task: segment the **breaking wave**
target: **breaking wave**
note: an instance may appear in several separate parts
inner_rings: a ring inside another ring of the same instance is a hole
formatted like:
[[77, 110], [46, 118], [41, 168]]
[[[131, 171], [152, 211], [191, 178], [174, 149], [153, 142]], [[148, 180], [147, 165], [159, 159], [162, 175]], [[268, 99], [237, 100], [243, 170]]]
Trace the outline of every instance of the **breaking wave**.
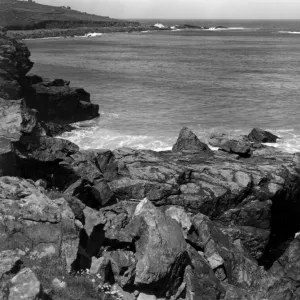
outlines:
[[279, 31], [279, 33], [284, 34], [297, 34], [295, 35], [300, 34], [300, 32], [298, 31]]
[[98, 33], [94, 32], [96, 33], [88, 33], [82, 36], [74, 36], [76, 37], [80, 37], [85, 38], [94, 37], [103, 36], [103, 33]]

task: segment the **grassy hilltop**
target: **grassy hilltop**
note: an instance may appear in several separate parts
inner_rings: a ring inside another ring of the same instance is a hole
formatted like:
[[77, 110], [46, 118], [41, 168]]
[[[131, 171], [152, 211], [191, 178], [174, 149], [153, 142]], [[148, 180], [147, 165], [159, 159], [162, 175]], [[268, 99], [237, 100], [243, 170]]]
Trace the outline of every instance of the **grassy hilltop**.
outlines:
[[10, 0], [0, 0], [0, 26], [6, 27], [9, 30], [22, 30], [43, 29], [85, 27], [108, 27], [115, 26], [119, 27], [124, 26], [137, 26], [140, 24], [136, 22], [128, 22], [111, 18], [104, 16], [99, 16], [77, 11], [63, 6], [63, 0], [62, 2], [62, 6], [58, 7], [40, 4], [33, 2]]

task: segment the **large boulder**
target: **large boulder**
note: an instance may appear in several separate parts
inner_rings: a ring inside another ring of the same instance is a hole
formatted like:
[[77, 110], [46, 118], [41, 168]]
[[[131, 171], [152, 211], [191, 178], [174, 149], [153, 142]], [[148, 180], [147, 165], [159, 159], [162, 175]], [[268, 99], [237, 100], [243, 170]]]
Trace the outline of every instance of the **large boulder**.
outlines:
[[177, 140], [172, 149], [173, 152], [186, 151], [199, 152], [208, 154], [212, 154], [212, 152], [208, 146], [204, 143], [200, 141], [196, 135], [188, 128], [187, 127], [183, 127], [180, 132]]
[[54, 80], [42, 78], [37, 76], [28, 76], [27, 78], [25, 97], [27, 106], [38, 111], [40, 120], [47, 121], [47, 122], [51, 121], [69, 123], [91, 119], [99, 116], [98, 109], [99, 111], [99, 106], [90, 102], [90, 94], [81, 88], [70, 87], [69, 82], [62, 79], [54, 79]]
[[32, 182], [12, 177], [0, 177], [0, 251], [17, 249], [21, 250], [32, 259], [40, 260], [47, 256], [51, 256], [60, 260], [67, 270], [71, 270], [71, 265], [76, 259], [79, 240], [79, 235], [75, 225], [75, 220], [74, 215], [71, 210], [66, 201], [62, 198], [54, 200], [50, 200], [37, 185]]
[[244, 136], [232, 135], [224, 133], [214, 133], [210, 135], [209, 144], [215, 147], [217, 147], [224, 151], [231, 153], [237, 154], [243, 156], [250, 156], [252, 152], [251, 148], [251, 144], [248, 139]]
[[230, 283], [242, 288], [255, 288], [257, 285], [257, 278], [262, 276], [264, 272], [262, 268], [258, 266], [257, 262], [251, 258], [247, 251], [241, 246], [239, 247], [230, 242], [229, 237], [221, 232], [209, 218], [201, 214], [197, 214], [192, 221], [194, 229], [190, 231], [188, 238], [189, 243], [196, 246], [198, 249], [202, 249], [204, 257], [219, 280], [224, 281], [226, 280]]
[[22, 82], [29, 71], [33, 65], [29, 58], [30, 57], [30, 53], [26, 45], [19, 41], [14, 40], [7, 37], [3, 35], [0, 35], [0, 97], [7, 100], [16, 100], [22, 98]]
[[[146, 287], [152, 290], [155, 295], [175, 295], [178, 288], [182, 282], [185, 269], [189, 262], [187, 247], [180, 225], [174, 220], [168, 217], [148, 200], [144, 199], [137, 205], [133, 205], [129, 203], [120, 203], [114, 206], [102, 209], [98, 213], [88, 208], [84, 210], [86, 223], [84, 229], [86, 234], [81, 245], [87, 256], [94, 256], [101, 255], [101, 261], [97, 261], [98, 267], [98, 271], [103, 276], [107, 276], [106, 281], [112, 280], [109, 277], [110, 272], [104, 270], [110, 268], [115, 280], [121, 287], [134, 286], [138, 289], [142, 289]], [[95, 273], [94, 263], [93, 263], [93, 269]]]
[[188, 246], [188, 251], [190, 259], [190, 265], [186, 267], [185, 271], [184, 280], [185, 284], [186, 300], [192, 300], [203, 299], [203, 300], [220, 299], [224, 297], [225, 291], [220, 282], [217, 278], [207, 262], [202, 255], [197, 252], [192, 246]]
[[263, 130], [259, 128], [254, 128], [249, 134], [248, 136], [249, 140], [253, 142], [264, 143], [276, 143], [276, 141], [279, 137], [267, 131]]

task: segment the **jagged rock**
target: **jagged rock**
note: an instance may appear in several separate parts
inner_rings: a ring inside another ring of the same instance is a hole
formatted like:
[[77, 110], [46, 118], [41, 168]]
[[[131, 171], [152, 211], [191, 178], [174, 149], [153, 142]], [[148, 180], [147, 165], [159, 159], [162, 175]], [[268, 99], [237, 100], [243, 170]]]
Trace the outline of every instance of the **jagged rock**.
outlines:
[[122, 250], [113, 251], [105, 252], [102, 257], [102, 262], [99, 269], [100, 271], [102, 268], [102, 276], [108, 278], [109, 274], [103, 273], [103, 270], [107, 270], [109, 268], [113, 274], [114, 280], [121, 288], [133, 286], [134, 282], [136, 267], [136, 261], [135, 254], [131, 251]]
[[297, 236], [291, 243], [285, 252], [274, 264], [268, 273], [268, 277], [264, 278], [264, 280], [260, 284], [265, 285], [265, 289], [267, 289], [267, 293], [263, 297], [269, 300], [290, 300], [299, 299], [300, 295], [299, 283], [300, 281], [300, 242]]
[[129, 205], [125, 203], [120, 203], [114, 206], [102, 209], [98, 212], [88, 208], [84, 209], [86, 223], [84, 227], [87, 238], [84, 238], [82, 246], [90, 257], [99, 255], [105, 248], [108, 251], [102, 253], [103, 260], [97, 262], [101, 265], [100, 269], [105, 270], [110, 266], [111, 272], [117, 282], [121, 287], [132, 284], [138, 287], [142, 287], [146, 285], [158, 294], [164, 295], [167, 293], [171, 295], [176, 294], [176, 289], [180, 286], [185, 268], [188, 263], [187, 246], [185, 241], [179, 224], [172, 219], [166, 216], [148, 200], [144, 200], [137, 205]]
[[43, 294], [41, 284], [31, 269], [27, 268], [25, 268], [19, 272], [16, 276], [12, 278], [10, 282], [9, 289], [8, 299], [11, 300], [21, 300], [19, 299], [33, 300], [42, 299]]
[[210, 267], [203, 257], [192, 247], [188, 245], [188, 251], [190, 259], [190, 265], [186, 267], [184, 278], [184, 282], [186, 283], [186, 300], [194, 300], [201, 299], [205, 300], [214, 299], [220, 299], [225, 293], [225, 289], [221, 285], [219, 281]]
[[167, 216], [177, 221], [181, 226], [183, 230], [183, 234], [186, 239], [187, 237], [187, 235], [192, 225], [190, 218], [183, 208], [179, 207], [172, 206], [168, 208], [167, 208], [165, 212], [166, 216]]
[[26, 45], [19, 41], [14, 40], [0, 34], [0, 97], [1, 97], [7, 100], [16, 100], [22, 98], [22, 93], [21, 82], [27, 73], [32, 68], [33, 64], [29, 59], [30, 53]]
[[52, 121], [70, 123], [94, 118], [99, 116], [98, 110], [100, 106], [90, 103], [90, 94], [81, 88], [73, 88], [69, 86], [69, 82], [62, 79], [56, 79], [52, 80], [40, 78], [34, 78], [29, 77], [27, 83], [26, 95], [25, 97], [27, 106], [38, 111], [39, 113], [39, 118], [44, 121]]
[[0, 177], [0, 219], [1, 227], [0, 250], [6, 250], [19, 249], [23, 251], [33, 259], [39, 260], [48, 256], [53, 256], [60, 260], [66, 266], [67, 270], [71, 270], [71, 264], [76, 260], [77, 251], [79, 240], [78, 233], [75, 227], [74, 220], [74, 215], [64, 199], [51, 200], [42, 193], [34, 183], [25, 180], [12, 177]]
[[254, 128], [250, 133], [248, 136], [249, 140], [253, 142], [262, 143], [276, 143], [276, 141], [279, 137], [267, 131], [265, 131], [259, 128]]
[[201, 214], [197, 214], [192, 220], [194, 230], [190, 232], [188, 239], [192, 245], [194, 245], [198, 248], [203, 250], [205, 258], [220, 280], [225, 280], [227, 278], [229, 283], [233, 283], [237, 286], [245, 288], [254, 287], [257, 283], [257, 277], [261, 277], [264, 272], [245, 250], [240, 247], [237, 247], [231, 243], [229, 237], [221, 232], [209, 219], [209, 218]]
[[177, 140], [172, 149], [173, 152], [186, 151], [184, 150], [189, 151], [205, 153], [210, 155], [214, 154], [213, 153], [207, 145], [199, 140], [197, 136], [189, 129], [187, 127], [183, 127], [180, 132]]
[[145, 199], [137, 206], [132, 220], [128, 226], [132, 236], [139, 239], [135, 242], [137, 263], [136, 266], [136, 273], [134, 282], [137, 286], [146, 284], [154, 288], [160, 289], [160, 293], [168, 292], [170, 295], [174, 294], [176, 289], [181, 283], [180, 277], [183, 277], [183, 272], [187, 264], [187, 259], [186, 244], [179, 224], [170, 218], [164, 216], [164, 214], [154, 207], [150, 201]]
[[210, 144], [215, 147], [219, 147], [222, 150], [227, 152], [232, 153], [238, 154], [242, 156], [250, 156], [252, 153], [251, 147], [251, 143], [247, 139], [245, 136], [229, 135], [231, 134], [221, 133], [215, 133], [210, 135], [209, 144]]
[[45, 136], [40, 137], [32, 136], [27, 136], [25, 135], [20, 138], [21, 139], [13, 144], [15, 154], [22, 159], [35, 160], [41, 162], [53, 162], [61, 160], [79, 151], [79, 147], [71, 142], [63, 139], [59, 139]]
[[23, 176], [37, 180], [41, 178], [46, 181], [49, 188], [58, 187], [67, 194], [79, 198], [84, 204], [94, 208], [98, 208], [110, 205], [116, 203], [116, 199], [114, 195], [95, 162], [90, 158], [88, 153], [86, 154], [79, 152], [78, 146], [66, 140], [43, 136], [23, 135], [18, 142], [13, 142], [13, 151], [18, 160], [18, 164], [23, 173]]
[[262, 257], [268, 243], [271, 230], [271, 213], [272, 201], [268, 200], [265, 202], [250, 198], [245, 200], [245, 204], [239, 207], [234, 208], [227, 211], [221, 216], [216, 219], [222, 231], [230, 236], [233, 243], [236, 240], [240, 239], [250, 252], [255, 259], [258, 259]]

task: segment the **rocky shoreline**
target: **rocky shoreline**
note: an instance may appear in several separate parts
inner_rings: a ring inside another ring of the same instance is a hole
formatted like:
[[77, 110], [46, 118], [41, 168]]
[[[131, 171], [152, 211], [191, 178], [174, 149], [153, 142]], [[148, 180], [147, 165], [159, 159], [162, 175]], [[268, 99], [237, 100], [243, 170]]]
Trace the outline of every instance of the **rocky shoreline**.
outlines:
[[1, 72], [0, 77], [0, 134], [10, 147], [3, 147], [0, 153], [0, 248], [1, 263], [0, 294], [3, 299], [36, 299], [134, 299], [209, 300], [217, 299], [236, 300], [300, 300], [299, 278], [300, 252], [299, 222], [300, 204], [300, 155], [284, 153], [261, 143], [275, 143], [278, 137], [257, 127], [246, 136], [231, 136], [221, 133], [212, 135], [209, 142], [220, 150], [213, 151], [186, 127], [182, 129], [172, 151], [157, 152], [148, 150], [121, 149], [81, 151], [77, 145], [54, 136], [61, 132], [70, 129], [73, 122], [97, 117], [99, 107], [90, 102], [89, 94], [81, 88], [72, 88], [67, 80], [26, 76], [32, 65], [30, 53], [24, 44], [2, 35], [0, 39]]
[[[95, 33], [101, 34], [116, 33], [129, 33], [152, 32], [165, 31], [188, 30], [209, 30], [210, 27], [185, 24], [172, 26], [162, 27], [157, 26], [153, 25], [146, 25], [138, 24], [140, 25], [121, 26], [99, 27], [89, 27], [67, 28], [40, 29], [30, 30], [9, 30], [6, 35], [11, 38], [21, 40], [30, 39], [53, 38], [61, 38], [82, 37]], [[223, 26], [217, 26], [213, 29], [227, 29], [227, 27]]]

